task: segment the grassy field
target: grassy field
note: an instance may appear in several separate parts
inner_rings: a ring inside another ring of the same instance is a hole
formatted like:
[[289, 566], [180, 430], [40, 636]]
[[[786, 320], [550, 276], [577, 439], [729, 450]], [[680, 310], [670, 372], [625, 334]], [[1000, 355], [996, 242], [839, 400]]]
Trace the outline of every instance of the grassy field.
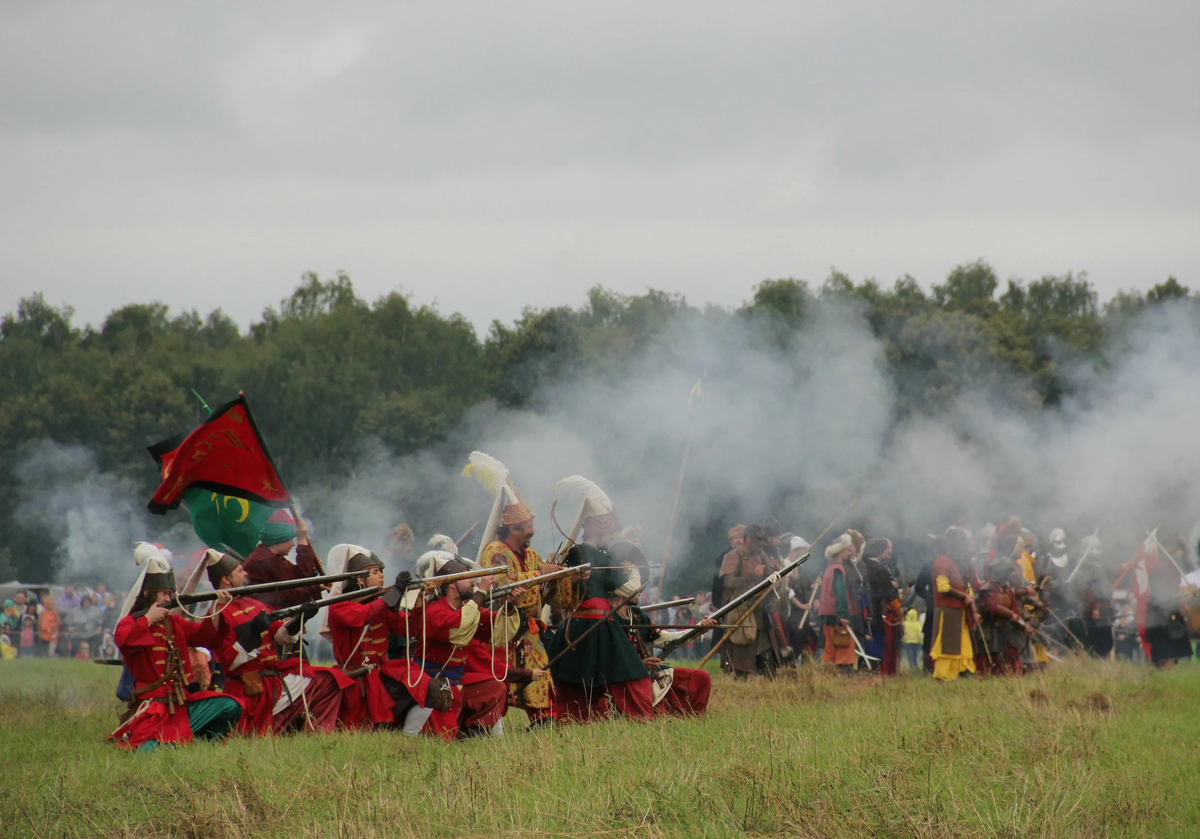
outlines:
[[522, 712], [509, 714], [510, 737], [451, 745], [381, 733], [244, 739], [134, 756], [105, 745], [103, 738], [114, 725], [116, 670], [85, 662], [17, 661], [0, 663], [0, 745], [5, 781], [0, 803], [0, 836], [256, 837], [605, 836], [667, 837], [782, 836], [815, 837], [1196, 837], [1200, 829], [1200, 665], [1165, 673], [1110, 663], [1068, 661], [1049, 673], [1013, 680], [967, 681], [944, 686], [926, 678], [842, 679], [811, 669], [776, 683], [736, 683], [718, 676], [707, 718], [636, 725], [619, 722], [538, 732], [524, 732]]

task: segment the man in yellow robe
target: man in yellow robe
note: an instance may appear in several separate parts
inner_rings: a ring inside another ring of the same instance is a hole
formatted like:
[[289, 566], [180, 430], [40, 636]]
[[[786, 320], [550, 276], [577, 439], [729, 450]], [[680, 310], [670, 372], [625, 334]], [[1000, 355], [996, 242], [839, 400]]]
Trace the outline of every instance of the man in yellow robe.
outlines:
[[[541, 586], [534, 584], [528, 586], [516, 604], [522, 623], [518, 633], [509, 644], [509, 667], [533, 670], [537, 678], [524, 685], [510, 684], [512, 704], [526, 711], [532, 726], [549, 723], [552, 717], [553, 683], [548, 672], [542, 673], [549, 661], [542, 637], [545, 627], [541, 615], [543, 602]], [[519, 497], [517, 502], [505, 506], [495, 539], [484, 547], [480, 563], [486, 567], [507, 566], [506, 579], [510, 582], [520, 582], [534, 579], [541, 575], [560, 570], [560, 566], [543, 561], [530, 545], [534, 532], [534, 515]]]

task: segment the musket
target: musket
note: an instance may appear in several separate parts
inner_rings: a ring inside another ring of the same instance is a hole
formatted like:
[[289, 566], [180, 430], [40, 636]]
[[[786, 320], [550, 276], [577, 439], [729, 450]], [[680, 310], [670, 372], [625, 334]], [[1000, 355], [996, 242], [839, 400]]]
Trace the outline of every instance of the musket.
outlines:
[[[286, 590], [303, 587], [329, 584], [364, 576], [365, 572], [358, 571], [338, 574], [256, 584], [223, 590], [233, 597], [238, 597]], [[211, 591], [197, 594], [180, 594], [166, 605], [170, 608], [217, 600], [218, 591]]]
[[[490, 598], [494, 600], [507, 595], [518, 587], [527, 588], [588, 571], [593, 567], [586, 563], [578, 566], [574, 566], [524, 580], [506, 583], [502, 585], [493, 587], [490, 591]], [[507, 566], [499, 566], [488, 570], [503, 573]]]
[[[592, 633], [626, 606], [634, 601], [649, 584], [645, 583], [626, 597], [618, 604], [610, 609], [602, 618], [595, 620], [593, 624], [577, 638], [570, 643], [545, 665], [541, 669], [548, 670]], [[568, 618], [560, 632], [566, 632], [570, 622]]]
[[322, 599], [314, 600], [307, 603], [281, 608], [268, 613], [269, 617], [273, 620], [286, 620], [298, 614], [310, 605], [322, 608], [339, 603], [374, 595], [383, 592], [386, 587], [382, 586], [374, 586]]
[[695, 596], [667, 601], [657, 603], [639, 607], [643, 613], [662, 610], [678, 606], [689, 605], [695, 603]]
[[677, 625], [671, 624], [654, 624], [638, 625], [634, 624], [633, 628], [641, 628], [662, 630], [667, 629], [671, 630], [703, 628], [704, 629], [731, 629], [738, 628], [739, 624], [717, 624], [706, 627], [698, 627], [698, 624], [681, 624]]
[[[768, 587], [754, 602], [751, 606], [725, 633], [710, 649], [708, 653], [699, 662], [697, 669], [701, 669], [723, 645], [727, 641], [732, 637], [734, 631], [742, 627], [749, 617], [755, 613], [760, 605], [773, 590]], [[702, 629], [717, 628], [712, 626]], [[664, 659], [667, 654], [664, 652]]]
[[[710, 619], [718, 620], [725, 615], [765, 589], [773, 585], [776, 581], [784, 578], [805, 562], [812, 556], [810, 551], [796, 560], [784, 566], [778, 571], [769, 575], [708, 616]], [[694, 631], [688, 633], [676, 641], [671, 642], [663, 649], [662, 658], [666, 658], [673, 651], [689, 643], [705, 631], [707, 627], [697, 627]]]
[[91, 661], [95, 664], [115, 666], [123, 666], [125, 662], [121, 659], [95, 658]]
[[471, 536], [479, 524], [479, 520], [476, 520], [467, 531], [462, 534], [455, 542], [456, 547], [461, 546], [466, 539]]

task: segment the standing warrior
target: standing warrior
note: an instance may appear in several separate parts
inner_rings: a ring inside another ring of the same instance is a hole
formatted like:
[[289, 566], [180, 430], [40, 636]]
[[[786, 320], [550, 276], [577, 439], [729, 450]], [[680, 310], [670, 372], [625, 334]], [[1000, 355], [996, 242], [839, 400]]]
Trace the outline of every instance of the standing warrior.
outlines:
[[[298, 648], [303, 622], [317, 616], [318, 608], [314, 602], [306, 604], [302, 613], [286, 621], [272, 619], [269, 609], [260, 600], [246, 596], [237, 599], [221, 612], [233, 633], [214, 653], [226, 675], [225, 692], [240, 699], [246, 708], [237, 728], [243, 733], [273, 734], [301, 726], [332, 732], [337, 724], [344, 690], [357, 689], [356, 682], [335, 669], [312, 666], [298, 655], [280, 656], [280, 648]], [[210, 583], [215, 590], [222, 591], [247, 585], [247, 575], [236, 557], [209, 549], [196, 569], [205, 569]]]
[[847, 576], [846, 567], [855, 551], [853, 543], [848, 534], [843, 534], [825, 548], [827, 564], [822, 579], [819, 595], [819, 612], [825, 640], [823, 663], [837, 667], [840, 673], [848, 674], [853, 670], [857, 655], [851, 628], [851, 616], [853, 611], [852, 590]]
[[[389, 632], [407, 637], [415, 632], [421, 620], [424, 600], [420, 592], [416, 592], [407, 612], [400, 610], [402, 599], [398, 597], [389, 601], [379, 595], [364, 595], [364, 600], [335, 603], [325, 609], [325, 627], [320, 630], [333, 644], [335, 658], [342, 672], [357, 680], [357, 686], [343, 694], [341, 723], [352, 728], [380, 725], [398, 728], [411, 737], [418, 734], [435, 707], [450, 708], [450, 694], [445, 680], [433, 680], [406, 659], [387, 659]], [[362, 571], [362, 577], [334, 584], [331, 596], [384, 585], [383, 561], [367, 549], [357, 545], [341, 544], [330, 550], [329, 559], [331, 573]], [[395, 584], [402, 594], [411, 580], [409, 572], [399, 572]]]
[[[545, 562], [530, 545], [535, 532], [533, 514], [523, 500], [501, 462], [481, 452], [472, 452], [464, 473], [472, 475], [496, 495], [482, 539], [478, 562], [482, 567], [507, 566], [506, 582], [534, 581], [538, 576], [560, 570], [561, 566]], [[542, 619], [543, 602], [542, 587], [534, 583], [524, 588], [524, 593], [516, 602], [521, 624], [510, 644], [507, 669], [542, 673], [549, 661], [543, 638], [546, 627]], [[552, 718], [553, 682], [547, 673], [510, 686], [512, 704], [526, 712], [531, 725], [547, 724]]]
[[962, 528], [952, 526], [946, 530], [933, 566], [934, 584], [933, 606], [934, 610], [933, 641], [930, 654], [934, 664], [934, 679], [953, 682], [962, 672], [975, 672], [974, 653], [970, 634], [974, 613], [974, 598], [969, 582], [971, 572], [968, 566], [969, 558], [970, 534]]
[[619, 531], [611, 500], [597, 485], [581, 476], [572, 476], [556, 484], [555, 495], [563, 486], [581, 491], [584, 497], [569, 538], [573, 539], [581, 524], [584, 538], [569, 550], [566, 565], [591, 564], [593, 568], [562, 589], [572, 592], [566, 605], [575, 609], [547, 642], [546, 650], [553, 663], [550, 668], [554, 679], [554, 701], [560, 721], [588, 721], [612, 708], [628, 719], [643, 721], [653, 717], [653, 695], [648, 670], [622, 628], [608, 616], [612, 597], [624, 598], [642, 586], [639, 576], [632, 571], [632, 578], [617, 567], [607, 549]]
[[[772, 677], [782, 661], [786, 641], [780, 638], [781, 630], [774, 619], [782, 594], [786, 594], [786, 582], [781, 581], [776, 587], [783, 590], [769, 595], [755, 606], [753, 601], [731, 612], [729, 618], [736, 624], [745, 613], [743, 609], [755, 610], [730, 637], [730, 662], [736, 678], [745, 678], [755, 673]], [[745, 528], [741, 545], [727, 553], [722, 563], [723, 601], [727, 603], [753, 586], [781, 567], [777, 561], [762, 553], [766, 538], [764, 526], [752, 523]]]
[[221, 740], [237, 723], [243, 708], [237, 699], [214, 692], [186, 690], [191, 679], [189, 646], [193, 644], [216, 648], [222, 645], [229, 631], [228, 624], [220, 619], [220, 609], [232, 602], [228, 594], [217, 594], [217, 614], [198, 622], [170, 612], [167, 605], [176, 594], [170, 552], [158, 545], [139, 542], [134, 551], [135, 560], [143, 569], [124, 604], [115, 631], [115, 641], [134, 682], [129, 709], [110, 738], [123, 748], [150, 751], [160, 744], [188, 743], [195, 737]]
[[866, 572], [870, 595], [871, 615], [870, 623], [872, 642], [863, 644], [867, 652], [880, 658], [879, 673], [885, 676], [897, 676], [903, 633], [903, 614], [899, 597], [899, 589], [889, 562], [893, 555], [893, 545], [889, 540], [875, 536], [864, 544], [862, 565]]
[[979, 592], [980, 632], [985, 648], [975, 654], [976, 672], [981, 674], [1020, 675], [1024, 672], [1023, 654], [1033, 633], [1032, 628], [1024, 618], [1018, 592], [1023, 586], [1024, 578], [1021, 570], [1010, 557], [996, 556], [987, 569], [988, 580], [982, 584]]

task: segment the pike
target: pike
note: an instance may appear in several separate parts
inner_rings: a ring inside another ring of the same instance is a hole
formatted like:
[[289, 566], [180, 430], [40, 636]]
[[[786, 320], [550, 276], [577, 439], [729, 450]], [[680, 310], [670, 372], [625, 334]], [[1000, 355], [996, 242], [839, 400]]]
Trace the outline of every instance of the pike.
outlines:
[[[626, 606], [635, 601], [648, 584], [647, 582], [626, 597], [619, 603], [608, 611], [603, 617], [599, 619], [576, 639], [569, 644], [545, 665], [541, 669], [547, 671], [593, 632], [602, 624], [610, 619]], [[562, 632], [566, 632], [570, 619], [564, 623]]]
[[[1070, 583], [1076, 575], [1092, 551], [1094, 545], [1094, 541], [1089, 541], [1088, 547], [1085, 549], [1084, 553], [1080, 558], [1076, 566], [1068, 576], [1065, 582]], [[1092, 534], [1093, 537], [1098, 537], [1098, 528]]]
[[[784, 578], [805, 562], [811, 557], [811, 552], [807, 552], [801, 557], [783, 567], [752, 586], [725, 605], [713, 612], [709, 617], [714, 620], [718, 620], [759, 593], [771, 587], [777, 581]], [[693, 631], [688, 633], [676, 641], [670, 642], [663, 650], [661, 658], [665, 658], [672, 652], [680, 647], [689, 643], [708, 629], [707, 627], [698, 627]]]
[[479, 524], [479, 520], [476, 520], [467, 531], [462, 534], [455, 542], [456, 547], [461, 546], [464, 541], [473, 534]]
[[[589, 562], [584, 564], [563, 569], [528, 579], [516, 581], [493, 587], [489, 592], [492, 600], [502, 597], [519, 587], [528, 588], [535, 585], [541, 585], [559, 579], [592, 570]], [[496, 571], [507, 568], [503, 566], [487, 570]]]

